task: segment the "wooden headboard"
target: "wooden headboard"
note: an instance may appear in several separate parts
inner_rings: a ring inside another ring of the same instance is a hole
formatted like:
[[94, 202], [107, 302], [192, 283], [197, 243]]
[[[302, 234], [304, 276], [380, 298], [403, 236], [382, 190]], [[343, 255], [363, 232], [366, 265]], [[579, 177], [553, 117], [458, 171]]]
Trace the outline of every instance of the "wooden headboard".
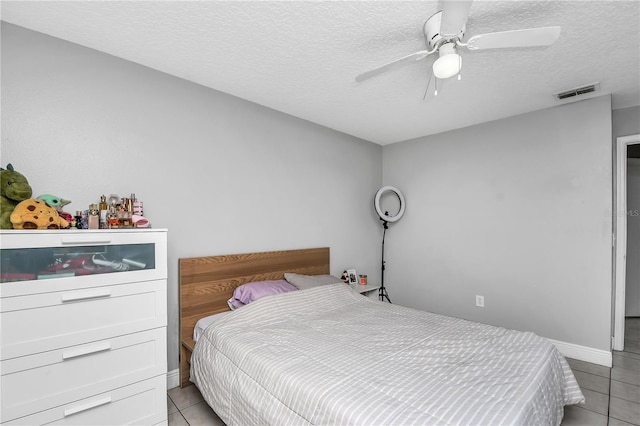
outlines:
[[189, 385], [189, 366], [190, 356], [194, 346], [193, 333], [196, 322], [203, 317], [229, 310], [227, 303], [236, 287], [246, 283], [255, 281], [283, 279], [286, 272], [312, 275], [330, 273], [330, 255], [329, 248], [319, 248], [279, 251], [187, 258], [179, 258], [180, 312], [180, 381], [182, 387]]

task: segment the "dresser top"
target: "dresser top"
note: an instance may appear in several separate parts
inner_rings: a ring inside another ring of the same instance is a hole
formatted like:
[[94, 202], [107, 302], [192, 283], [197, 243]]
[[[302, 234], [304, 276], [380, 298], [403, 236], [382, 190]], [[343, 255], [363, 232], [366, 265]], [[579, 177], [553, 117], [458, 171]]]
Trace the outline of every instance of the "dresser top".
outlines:
[[33, 229], [26, 230], [18, 229], [6, 229], [0, 230], [0, 235], [31, 234], [29, 235], [40, 234], [69, 235], [86, 235], [93, 234], [116, 233], [138, 233], [161, 232], [168, 232], [168, 229], [158, 228], [121, 228], [117, 229], [99, 229], [95, 230], [79, 229], [53, 229], [49, 230]]

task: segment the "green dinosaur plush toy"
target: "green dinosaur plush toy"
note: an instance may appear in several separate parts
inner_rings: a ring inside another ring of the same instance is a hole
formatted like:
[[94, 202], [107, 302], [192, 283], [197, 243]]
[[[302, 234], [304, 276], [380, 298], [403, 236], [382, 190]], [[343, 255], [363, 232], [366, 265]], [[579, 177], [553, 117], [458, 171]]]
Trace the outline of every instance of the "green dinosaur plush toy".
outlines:
[[0, 207], [0, 229], [13, 229], [10, 217], [16, 205], [22, 201], [30, 198], [32, 194], [32, 190], [26, 178], [21, 174], [15, 171], [12, 165], [8, 164], [6, 170], [0, 167], [0, 188], [1, 192]]

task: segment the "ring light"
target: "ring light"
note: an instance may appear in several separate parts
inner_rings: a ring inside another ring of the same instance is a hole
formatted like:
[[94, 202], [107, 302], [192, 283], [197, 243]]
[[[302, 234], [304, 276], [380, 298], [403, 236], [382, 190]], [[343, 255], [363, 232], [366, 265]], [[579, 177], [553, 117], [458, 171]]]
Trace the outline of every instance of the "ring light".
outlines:
[[[386, 299], [390, 304], [391, 301], [386, 290], [384, 281], [385, 269], [386, 269], [384, 257], [385, 237], [386, 231], [388, 228], [388, 223], [398, 221], [403, 215], [405, 211], [405, 200], [403, 194], [396, 188], [392, 186], [384, 186], [378, 190], [374, 198], [374, 206], [376, 211], [382, 222], [383, 229], [382, 240], [382, 250], [381, 273], [381, 285], [378, 290], [379, 301], [383, 301]], [[387, 192], [391, 192], [395, 194], [399, 201], [399, 209], [396, 215], [389, 215], [388, 211], [383, 211], [380, 205], [381, 197]]]
[[[383, 221], [390, 222], [395, 222], [399, 220], [403, 215], [405, 210], [405, 200], [403, 194], [396, 188], [392, 186], [384, 186], [378, 190], [375, 196], [374, 200], [374, 204], [376, 211], [378, 215]], [[386, 212], [383, 211], [380, 205], [380, 200], [382, 195], [387, 192], [393, 192], [398, 198], [400, 203], [400, 207], [398, 212], [395, 216], [391, 216]]]

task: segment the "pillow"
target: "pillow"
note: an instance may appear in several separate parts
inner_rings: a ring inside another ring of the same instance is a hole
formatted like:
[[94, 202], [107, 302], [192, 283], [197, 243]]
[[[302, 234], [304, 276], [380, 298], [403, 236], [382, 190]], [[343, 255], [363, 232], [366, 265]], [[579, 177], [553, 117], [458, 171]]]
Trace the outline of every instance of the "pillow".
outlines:
[[285, 280], [294, 286], [299, 290], [302, 290], [319, 286], [337, 283], [344, 283], [341, 279], [331, 275], [304, 275], [292, 273], [285, 273]]
[[252, 302], [266, 296], [298, 290], [292, 285], [285, 280], [270, 280], [268, 281], [261, 281], [248, 283], [240, 286], [234, 290], [233, 297], [228, 300], [228, 304], [231, 310], [236, 309]]

